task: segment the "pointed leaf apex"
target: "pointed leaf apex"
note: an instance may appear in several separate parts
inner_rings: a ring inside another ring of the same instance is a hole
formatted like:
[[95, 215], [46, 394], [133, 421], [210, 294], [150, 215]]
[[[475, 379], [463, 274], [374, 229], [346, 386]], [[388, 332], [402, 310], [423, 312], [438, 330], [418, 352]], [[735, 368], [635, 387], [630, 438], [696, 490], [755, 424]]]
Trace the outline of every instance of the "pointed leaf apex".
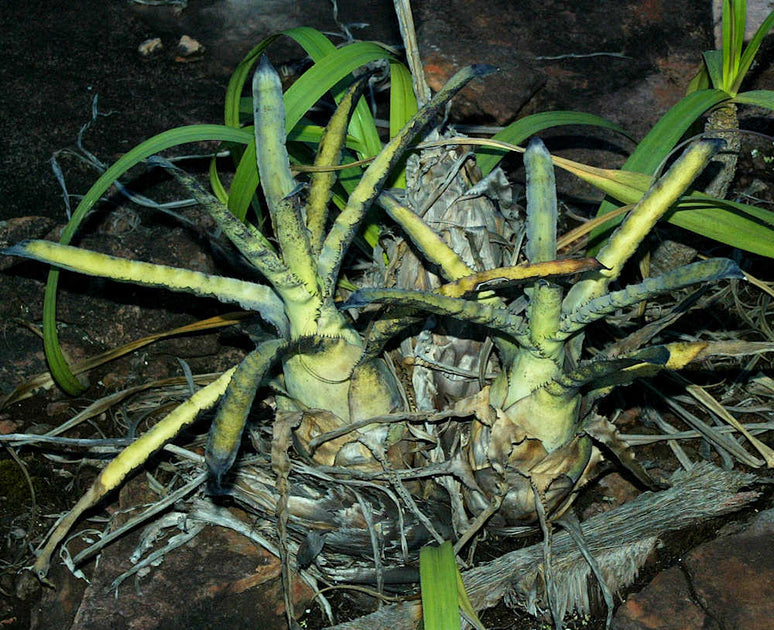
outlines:
[[262, 54], [259, 62], [256, 68], [256, 72], [276, 72], [267, 55], [266, 54]]
[[358, 290], [353, 293], [342, 303], [338, 305], [339, 310], [355, 309], [362, 308], [369, 305], [371, 303], [367, 296], [363, 294], [362, 290]]
[[474, 64], [470, 66], [473, 73], [475, 77], [482, 77], [499, 71], [499, 68], [493, 65], [489, 64]]

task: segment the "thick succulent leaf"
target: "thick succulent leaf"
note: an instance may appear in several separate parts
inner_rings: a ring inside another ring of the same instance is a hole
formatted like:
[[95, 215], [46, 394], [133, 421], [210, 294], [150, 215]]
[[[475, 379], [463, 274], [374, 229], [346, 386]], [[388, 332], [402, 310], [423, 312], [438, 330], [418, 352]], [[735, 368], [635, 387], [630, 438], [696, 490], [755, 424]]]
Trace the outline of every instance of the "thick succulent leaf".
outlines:
[[604, 295], [610, 282], [617, 278], [621, 271], [625, 262], [632, 256], [641, 242], [649, 233], [660, 217], [666, 213], [703, 169], [722, 144], [720, 140], [710, 139], [699, 141], [690, 146], [660, 179], [652, 186], [613, 234], [606, 245], [597, 253], [597, 259], [604, 265], [605, 269], [587, 274], [581, 281], [575, 284], [566, 297], [563, 308], [565, 312], [571, 311], [589, 300]]
[[557, 204], [555, 178], [551, 157], [542, 141], [534, 137], [528, 145], [524, 155], [526, 178], [527, 211], [526, 216], [526, 257], [531, 264], [556, 260]]
[[234, 371], [225, 394], [222, 399], [210, 430], [205, 453], [205, 460], [215, 488], [220, 490], [223, 476], [231, 468], [239, 449], [244, 428], [257, 391], [268, 371], [282, 349], [287, 345], [284, 340], [271, 340], [261, 344], [244, 358]]
[[462, 297], [471, 293], [495, 290], [538, 279], [545, 279], [577, 274], [581, 272], [599, 270], [602, 266], [597, 259], [593, 258], [554, 260], [532, 264], [524, 263], [519, 265], [497, 268], [471, 274], [458, 280], [444, 284], [438, 290], [439, 294], [451, 297]]
[[597, 385], [602, 382], [607, 386], [614, 384], [618, 385], [628, 383], [642, 375], [642, 368], [652, 371], [653, 365], [658, 370], [668, 366], [673, 357], [673, 351], [668, 346], [654, 346], [634, 353], [627, 357], [607, 360], [593, 360], [581, 365], [557, 378], [545, 386], [546, 391], [556, 397], [568, 399], [576, 395], [579, 390], [587, 385]]
[[[62, 233], [60, 244], [68, 245], [86, 215], [113, 183], [134, 166], [151, 156], [172, 147], [192, 142], [209, 141], [221, 141], [243, 143], [249, 140], [249, 134], [240, 129], [235, 129], [219, 125], [193, 125], [167, 131], [150, 138], [128, 152], [107, 169], [89, 190], [80, 202]], [[49, 366], [58, 384], [69, 394], [76, 395], [83, 391], [84, 387], [71, 372], [59, 345], [56, 327], [56, 295], [59, 270], [53, 270], [49, 272], [44, 301], [43, 324], [44, 347]]]
[[[270, 36], [262, 41], [247, 53], [237, 66], [232, 73], [226, 90], [225, 101], [224, 121], [227, 126], [237, 128], [242, 127], [242, 121], [240, 115], [243, 90], [246, 82], [253, 73], [253, 68], [271, 44], [282, 35], [278, 33]], [[248, 111], [252, 112], [252, 106]]]
[[414, 212], [400, 203], [391, 195], [382, 192], [377, 201], [393, 220], [400, 225], [415, 247], [419, 249], [426, 261], [437, 266], [446, 279], [454, 281], [471, 275], [475, 271], [467, 266], [460, 256], [446, 244], [440, 236], [431, 228]]
[[[532, 138], [524, 154], [524, 162], [526, 174], [526, 196], [527, 200], [526, 223], [526, 233], [527, 241], [525, 252], [529, 262], [535, 264], [550, 262], [556, 258], [557, 222], [558, 214], [554, 168], [550, 155], [542, 142], [537, 138]], [[557, 344], [553, 339], [558, 328], [561, 314], [563, 292], [560, 286], [539, 279], [531, 286], [528, 316], [530, 335], [533, 343], [541, 348], [541, 354], [558, 362], [562, 349], [561, 344]]]
[[[774, 234], [765, 224], [772, 224], [774, 213], [765, 209], [734, 201], [717, 199], [696, 191], [692, 191], [679, 200], [675, 208], [665, 215], [666, 221], [731, 246], [765, 256], [774, 257]], [[636, 203], [652, 184], [653, 176], [628, 170], [599, 169], [553, 155], [555, 165], [575, 175], [604, 192], [617, 202], [628, 205]], [[523, 148], [516, 145], [491, 140], [454, 138], [457, 144], [473, 144], [487, 147], [491, 146], [504, 151], [524, 152]], [[611, 217], [606, 221], [600, 221], [594, 228], [596, 234], [608, 234], [622, 220], [622, 216], [614, 216], [611, 212]], [[596, 245], [587, 249], [588, 254], [598, 251], [601, 241], [594, 241]], [[612, 209], [616, 209], [613, 200], [605, 202]], [[597, 214], [597, 221], [609, 212]]]
[[343, 258], [371, 204], [380, 193], [383, 185], [391, 170], [400, 159], [403, 153], [418, 132], [427, 125], [436, 113], [460, 90], [473, 78], [484, 76], [494, 70], [491, 66], [477, 65], [459, 71], [429, 103], [418, 112], [375, 158], [356, 187], [350, 195], [346, 207], [337, 218], [325, 240], [320, 256], [319, 267], [327, 292], [333, 292]]
[[[643, 359], [639, 362], [619, 370], [606, 373], [600, 372], [599, 377], [588, 381], [596, 389], [604, 389], [618, 385], [631, 383], [634, 379], [653, 376], [663, 369], [678, 370], [685, 368], [689, 364], [705, 360], [715, 356], [741, 356], [774, 352], [774, 342], [746, 342], [742, 341], [716, 342], [699, 341], [697, 342], [676, 342], [648, 348], [631, 354], [626, 358]], [[606, 365], [608, 361], [599, 361], [602, 365]]]
[[388, 342], [395, 339], [404, 331], [426, 320], [425, 315], [417, 315], [418, 311], [411, 309], [388, 308], [381, 316], [368, 327], [364, 335], [364, 359], [373, 358], [380, 356]]
[[339, 308], [361, 308], [371, 304], [382, 304], [420, 310], [431, 313], [453, 317], [460, 320], [487, 326], [529, 343], [524, 337], [524, 327], [522, 318], [514, 314], [506, 308], [498, 305], [443, 296], [435, 293], [414, 291], [399, 289], [360, 289], [351, 295]]
[[280, 277], [288, 272], [287, 268], [276, 254], [272, 246], [263, 234], [236, 220], [225, 205], [216, 197], [204, 189], [195, 177], [183, 171], [168, 161], [162, 158], [154, 157], [153, 162], [159, 164], [181, 183], [194, 198], [210, 215], [218, 226], [243, 255], [251, 263], [268, 278]]
[[200, 389], [120, 453], [103, 469], [87, 492], [83, 495], [76, 505], [63, 519], [58, 522], [40, 551], [33, 570], [40, 579], [44, 580], [48, 572], [53, 552], [69, 531], [78, 518], [87, 510], [95, 505], [112, 490], [118, 487], [131, 472], [146, 462], [152, 454], [177, 435], [183, 428], [192, 424], [196, 419], [200, 411], [212, 407], [225, 391], [236, 368], [232, 368], [208, 385]]
[[[352, 84], [343, 97], [330, 120], [320, 140], [314, 167], [336, 167], [341, 161], [341, 152], [345, 142], [349, 119], [365, 85], [365, 80], [361, 79]], [[307, 222], [314, 251], [319, 252], [323, 242], [332, 188], [336, 179], [336, 171], [331, 169], [312, 172], [306, 208]]]
[[[276, 255], [265, 237], [253, 225], [243, 223], [233, 216], [226, 207], [214, 196], [202, 188], [194, 177], [174, 167], [164, 160], [159, 160], [175, 178], [183, 184], [200, 204], [206, 209], [226, 235], [239, 250], [267, 279], [287, 304], [304, 303], [318, 291], [313, 267], [307, 264], [308, 277], [302, 276], [304, 258], [300, 256], [289, 258], [295, 266], [292, 270]], [[294, 248], [303, 248], [306, 235], [305, 228], [294, 231], [297, 221], [292, 217], [288, 220], [285, 215], [299, 210], [291, 205], [298, 201], [293, 198], [281, 201], [278, 205], [278, 212], [283, 216], [283, 221], [278, 222], [278, 233], [282, 230], [290, 230], [290, 236], [284, 240], [291, 240], [296, 236], [300, 239], [299, 243], [285, 243], [289, 250], [295, 253]], [[311, 253], [306, 258], [311, 261]]]
[[[543, 130], [565, 125], [588, 125], [611, 129], [624, 135], [629, 136], [620, 126], [599, 116], [579, 112], [567, 111], [554, 111], [535, 114], [519, 119], [494, 135], [491, 139], [515, 145], [519, 145], [528, 138]], [[482, 173], [486, 175], [493, 170], [506, 154], [507, 150], [499, 149], [495, 147], [484, 147], [476, 151], [476, 161]]]
[[293, 274], [301, 280], [308, 296], [320, 296], [321, 289], [308, 232], [304, 221], [302, 201], [300, 197], [300, 190], [279, 201], [274, 211], [275, 223], [275, 232], [282, 249], [283, 260]]
[[[653, 175], [692, 124], [709, 109], [731, 97], [727, 92], [718, 89], [696, 91], [684, 97], [665, 114], [638, 145], [621, 169]], [[620, 220], [616, 220], [592, 232], [590, 239], [597, 250], [603, 239]], [[597, 216], [604, 215], [615, 208], [612, 202], [606, 201], [600, 205]]]
[[694, 284], [712, 282], [725, 278], [744, 278], [743, 273], [734, 261], [727, 259], [713, 259], [690, 264], [659, 276], [645, 279], [642, 283], [627, 286], [625, 290], [615, 291], [589, 301], [563, 316], [556, 339], [565, 339], [590, 323], [598, 320], [620, 309], [629, 307], [660, 294], [673, 291]]
[[288, 324], [282, 301], [269, 287], [236, 279], [116, 257], [80, 248], [60, 245], [49, 241], [39, 240], [22, 242], [2, 252], [8, 255], [21, 256], [87, 275], [112, 279], [116, 281], [165, 288], [169, 290], [216, 298], [225, 303], [236, 303], [246, 309], [258, 311], [263, 319], [270, 323], [282, 334], [287, 334]]
[[[348, 51], [340, 54], [341, 58], [362, 53], [362, 49], [357, 48], [350, 50], [348, 46], [338, 49], [326, 36], [312, 28], [302, 27], [287, 30], [266, 39], [248, 53], [235, 70], [230, 80], [226, 95], [226, 108], [225, 121], [228, 126], [240, 127], [240, 108], [241, 96], [247, 79], [251, 73], [253, 67], [268, 47], [281, 35], [290, 37], [303, 47], [315, 63], [337, 50]], [[360, 102], [349, 130], [357, 141], [363, 144], [364, 155], [373, 155], [379, 151], [381, 145], [374, 121], [366, 102]], [[339, 82], [341, 77], [334, 80], [329, 76], [321, 78], [327, 83], [327, 87], [319, 95], [331, 90], [336, 100], [340, 100], [347, 85]], [[391, 57], [386, 49], [382, 48], [382, 57]]]
[[[315, 59], [316, 63], [303, 74], [284, 94], [286, 132], [290, 132], [312, 106], [328, 92], [333, 90], [338, 99], [342, 98], [346, 86], [339, 83], [353, 71], [374, 61], [391, 58], [391, 54], [382, 46], [369, 42], [357, 42], [339, 49], [334, 48], [324, 56]], [[259, 182], [259, 178], [255, 163], [255, 143], [251, 142], [240, 159], [229, 195], [229, 208], [239, 217], [245, 216]], [[349, 130], [366, 148], [367, 154], [361, 157], [369, 157], [381, 150], [381, 143], [366, 104], [361, 100], [355, 109]], [[296, 29], [285, 33], [295, 38]], [[304, 37], [303, 42], [308, 43], [308, 39]]]
[[254, 132], [256, 143], [256, 157], [261, 184], [273, 219], [275, 210], [280, 200], [289, 195], [296, 185], [290, 170], [290, 164], [286, 147], [285, 109], [280, 78], [265, 56], [261, 60], [254, 74], [252, 88], [253, 98]]
[[[663, 218], [670, 223], [737, 248], [764, 256], [774, 257], [774, 220], [774, 211], [730, 200], [720, 200], [698, 191], [692, 191], [682, 197]], [[620, 203], [636, 204], [652, 184], [653, 178], [642, 173], [601, 169], [573, 163], [554, 157], [556, 164], [605, 192]], [[599, 225], [600, 230], [607, 231], [621, 221], [624, 217], [619, 217]]]

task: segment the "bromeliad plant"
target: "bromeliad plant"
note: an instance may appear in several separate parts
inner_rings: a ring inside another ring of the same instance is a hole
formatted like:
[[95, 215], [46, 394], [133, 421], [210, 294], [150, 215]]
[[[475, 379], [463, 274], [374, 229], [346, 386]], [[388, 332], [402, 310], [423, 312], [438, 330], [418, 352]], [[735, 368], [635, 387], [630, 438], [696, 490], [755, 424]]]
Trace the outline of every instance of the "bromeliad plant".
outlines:
[[[580, 361], [584, 327], [618, 309], [625, 308], [663, 292], [723, 278], [742, 277], [738, 266], [730, 260], [717, 259], [696, 263], [615, 292], [610, 289], [625, 264], [660, 217], [673, 206], [718, 149], [720, 141], [702, 141], [692, 146], [644, 196], [597, 256], [598, 268], [586, 271], [566, 295], [561, 285], [546, 278], [537, 279], [526, 290], [530, 302], [524, 317], [515, 315], [503, 300], [491, 294], [500, 284], [511, 284], [507, 268], [490, 270], [447, 283], [432, 293], [401, 290], [361, 289], [352, 295], [345, 306], [352, 307], [380, 304], [418, 309], [489, 327], [499, 351], [503, 369], [492, 385], [466, 404], [476, 418], [460, 452], [475, 474], [476, 484], [466, 483], [466, 507], [474, 513], [489, 512], [500, 525], [555, 520], [570, 506], [579, 488], [594, 475], [602, 458], [602, 446], [613, 452], [644, 481], [651, 483], [618, 436], [613, 425], [594, 412], [593, 402], [613, 386], [662, 369], [678, 369], [713, 352], [711, 343], [663, 344], [616, 355], [614, 349], [589, 361]], [[551, 157], [539, 141], [532, 141], [524, 157], [527, 170], [527, 262], [533, 266], [555, 260], [557, 205]]]
[[[265, 58], [258, 66], [253, 81], [255, 146], [258, 170], [278, 249], [257, 229], [238, 220], [217, 198], [203, 190], [194, 178], [161, 161], [207, 211], [246, 260], [266, 279], [266, 285], [123, 259], [46, 241], [32, 241], [18, 244], [4, 253], [30, 258], [80, 273], [214, 297], [256, 311], [265, 325], [255, 339], [256, 347], [242, 362], [199, 391], [112, 460], [72, 511], [56, 525], [34, 567], [41, 579], [46, 576], [53, 551], [82, 512], [92, 506], [205, 409], [220, 401], [206, 447], [206, 461], [215, 485], [220, 484], [235, 459], [248, 414], [259, 386], [271, 375], [274, 364], [281, 366], [277, 409], [300, 413], [296, 436], [303, 446], [319, 433], [404, 409], [399, 383], [381, 358], [364, 355], [364, 341], [348, 315], [333, 303], [342, 263], [368, 209], [412, 139], [467, 82], [490, 71], [485, 65], [462, 70], [394, 136], [363, 173], [340, 214], [329, 222], [328, 210], [333, 180], [329, 167], [337, 166], [350, 115], [357, 102], [363, 82], [354, 83], [345, 93], [320, 142], [316, 165], [321, 168], [312, 174], [307, 192], [292, 176], [286, 144], [285, 114], [279, 77]], [[314, 451], [317, 463], [372, 470], [378, 464], [371, 451], [386, 451], [394, 464], [405, 465], [399, 453], [388, 449], [399, 441], [403, 429], [400, 424], [367, 424]]]
[[[221, 401], [207, 448], [207, 463], [217, 484], [233, 463], [247, 412], [259, 386], [281, 367], [277, 398], [279, 411], [318, 409], [322, 412], [305, 414], [295, 433], [302, 445], [318, 433], [404, 408], [400, 387], [380, 356], [370, 354], [348, 315], [336, 309], [333, 302], [342, 263], [350, 245], [364, 226], [367, 241], [373, 229], [362, 224], [374, 198], [411, 238], [429, 250], [437, 246], [429, 260], [452, 271], [451, 279], [459, 279], [473, 271], [411, 212], [391, 196], [378, 194], [386, 182], [396, 184], [402, 177], [394, 168], [414, 136], [467, 81], [490, 70], [485, 65], [465, 70], [418, 112], [411, 90], [409, 73], [384, 46], [360, 41], [338, 49], [317, 30], [301, 28], [284, 32], [302, 45], [316, 63], [282, 96], [277, 76], [266, 65], [254, 76], [251, 124], [245, 126], [242, 90], [253, 67], [276, 36], [264, 40], [240, 63], [229, 85], [226, 102], [226, 125], [196, 125], [167, 131], [138, 145], [106, 170], [81, 201], [58, 244], [39, 241], [18, 244], [4, 253], [40, 260], [58, 268], [49, 273], [44, 306], [44, 345], [53, 377], [66, 392], [76, 394], [83, 390], [59, 347], [55, 313], [59, 268], [212, 297], [258, 312], [263, 324], [253, 352], [240, 364], [197, 393], [113, 460], [78, 504], [53, 530], [34, 565], [39, 577], [46, 577], [53, 551], [79, 516], [119, 484], [152, 453], [194, 420], [198, 412]], [[267, 283], [261, 284], [116, 258], [69, 246], [83, 220], [111, 185], [130, 169], [162, 151], [191, 142], [216, 140], [230, 145], [238, 166], [229, 190], [224, 189], [214, 163], [210, 172], [214, 196], [204, 191], [192, 178], [158, 159], [190, 192], [208, 210], [220, 229]], [[365, 468], [376, 465], [370, 448], [382, 444], [390, 457], [401, 459], [400, 447], [389, 449], [400, 437], [402, 426], [369, 425], [329, 441], [314, 450], [315, 462]], [[366, 63], [387, 61], [391, 77], [390, 143], [383, 148], [371, 116], [350, 73]], [[339, 106], [326, 131], [304, 119], [305, 111], [330, 89]], [[259, 179], [278, 249], [247, 220], [250, 208], [263, 212], [255, 197]], [[308, 192], [296, 186], [290, 165], [306, 157], [310, 146], [318, 149]], [[556, 271], [552, 263], [519, 271], [520, 277], [579, 271], [589, 264], [565, 265]], [[583, 115], [567, 122], [598, 124], [599, 119]], [[330, 201], [342, 211], [335, 219], [329, 217]], [[366, 169], [350, 163], [358, 158], [372, 164]], [[344, 171], [332, 170], [341, 160], [348, 166]], [[390, 325], [378, 329], [390, 334]]]

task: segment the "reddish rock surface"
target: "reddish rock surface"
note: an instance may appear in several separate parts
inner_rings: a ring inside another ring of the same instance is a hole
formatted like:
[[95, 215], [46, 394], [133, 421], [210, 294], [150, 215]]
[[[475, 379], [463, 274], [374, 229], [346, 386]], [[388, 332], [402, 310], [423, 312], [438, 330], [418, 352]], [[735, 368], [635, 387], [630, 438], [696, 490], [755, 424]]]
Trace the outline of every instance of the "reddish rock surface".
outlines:
[[774, 509], [761, 513], [741, 531], [723, 536], [699, 546], [687, 554], [680, 567], [674, 567], [657, 575], [649, 585], [640, 592], [629, 596], [617, 612], [613, 626], [614, 630], [714, 630], [747, 629], [764, 630], [774, 628], [774, 529]]
[[[112, 581], [133, 566], [129, 558], [138, 542], [139, 531], [122, 538], [104, 550], [96, 566], [87, 564], [84, 569], [90, 580], [89, 584], [73, 576], [59, 562], [51, 578], [58, 588], [46, 590], [40, 603], [33, 611], [30, 630], [49, 630], [54, 627], [76, 630], [187, 630], [191, 628], [286, 629], [279, 561], [243, 536], [223, 527], [205, 526], [192, 540], [165, 555], [161, 563], [125, 580], [117, 589], [111, 588]], [[121, 491], [120, 509], [131, 513], [131, 508], [152, 499], [142, 481], [134, 481]], [[308, 586], [296, 579], [294, 583], [294, 603], [301, 612], [313, 596]], [[77, 541], [72, 544], [71, 554], [79, 550]], [[116, 518], [116, 524], [124, 522], [126, 518]]]

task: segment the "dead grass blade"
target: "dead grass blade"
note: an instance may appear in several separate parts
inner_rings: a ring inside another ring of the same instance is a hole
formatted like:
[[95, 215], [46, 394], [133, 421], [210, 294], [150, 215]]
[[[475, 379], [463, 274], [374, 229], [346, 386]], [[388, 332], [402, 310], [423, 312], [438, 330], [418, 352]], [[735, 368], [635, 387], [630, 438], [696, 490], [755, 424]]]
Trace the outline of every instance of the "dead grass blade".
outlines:
[[752, 435], [743, 424], [742, 424], [727, 411], [724, 406], [703, 388], [694, 384], [687, 384], [686, 389], [692, 396], [720, 418], [739, 431], [759, 453], [764, 459], [768, 468], [774, 467], [774, 451]]
[[[230, 326], [253, 315], [251, 312], [233, 312], [203, 320], [167, 331], [153, 334], [81, 361], [71, 366], [74, 375], [78, 375], [162, 339], [173, 336], [198, 332], [215, 328]], [[15, 389], [0, 401], [0, 411], [11, 404], [27, 398], [39, 389], [49, 389], [55, 384], [49, 371], [32, 377]]]

